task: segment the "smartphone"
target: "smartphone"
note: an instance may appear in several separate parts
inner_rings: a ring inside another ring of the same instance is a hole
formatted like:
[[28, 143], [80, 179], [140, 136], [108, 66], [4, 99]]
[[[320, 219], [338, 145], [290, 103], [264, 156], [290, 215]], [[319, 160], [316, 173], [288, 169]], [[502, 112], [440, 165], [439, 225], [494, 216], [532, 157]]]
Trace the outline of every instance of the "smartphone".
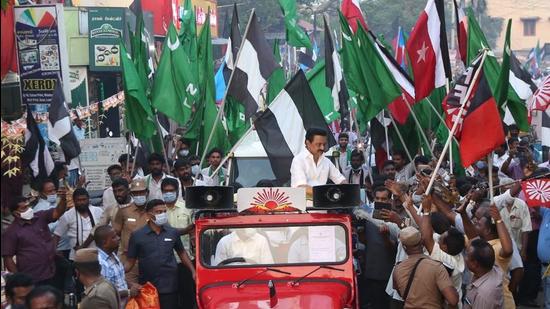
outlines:
[[391, 205], [390, 203], [374, 202], [374, 205], [373, 218], [383, 220], [383, 219], [381, 216], [381, 210], [384, 209], [391, 210]]

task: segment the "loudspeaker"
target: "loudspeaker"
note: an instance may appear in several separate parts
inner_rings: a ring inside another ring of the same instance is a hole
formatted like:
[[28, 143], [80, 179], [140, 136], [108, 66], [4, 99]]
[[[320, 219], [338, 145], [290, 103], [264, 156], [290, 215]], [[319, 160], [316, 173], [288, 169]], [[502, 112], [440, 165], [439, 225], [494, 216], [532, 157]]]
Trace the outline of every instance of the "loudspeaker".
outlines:
[[329, 185], [313, 186], [313, 206], [321, 208], [331, 208], [354, 207], [359, 206], [361, 202], [360, 197], [360, 186], [357, 184], [342, 184], [338, 185]]
[[233, 199], [233, 186], [194, 186], [192, 187], [187, 187], [185, 193], [186, 208], [193, 209], [229, 209], [234, 208]]

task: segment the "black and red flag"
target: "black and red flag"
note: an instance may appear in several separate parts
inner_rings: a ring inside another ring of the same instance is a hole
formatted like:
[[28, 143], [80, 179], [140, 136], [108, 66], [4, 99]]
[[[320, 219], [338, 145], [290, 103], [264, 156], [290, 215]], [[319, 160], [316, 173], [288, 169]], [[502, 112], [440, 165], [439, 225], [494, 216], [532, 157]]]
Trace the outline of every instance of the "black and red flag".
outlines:
[[[457, 128], [454, 135], [459, 142], [460, 154], [463, 166], [467, 167], [488, 154], [504, 142], [505, 138], [501, 120], [497, 105], [485, 76], [481, 61], [482, 57], [480, 55], [457, 81], [454, 87], [449, 93], [442, 103], [446, 118], [446, 123], [449, 128], [453, 127], [454, 123], [458, 121]], [[461, 105], [466, 98], [466, 102], [463, 110], [460, 114]], [[470, 90], [469, 97], [465, 98]]]
[[457, 31], [458, 51], [460, 58], [465, 65], [467, 62], [467, 28], [468, 30], [467, 21], [468, 19], [464, 12], [463, 7], [458, 4], [456, 0], [454, 0], [455, 11], [455, 15], [457, 26]]

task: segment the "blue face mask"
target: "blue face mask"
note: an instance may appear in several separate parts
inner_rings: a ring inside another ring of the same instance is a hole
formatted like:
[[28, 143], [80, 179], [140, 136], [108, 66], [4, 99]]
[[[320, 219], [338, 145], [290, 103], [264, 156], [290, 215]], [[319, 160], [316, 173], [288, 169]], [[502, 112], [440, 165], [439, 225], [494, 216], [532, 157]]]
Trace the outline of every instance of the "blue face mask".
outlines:
[[146, 196], [142, 195], [143, 196], [133, 196], [134, 203], [138, 206], [142, 206], [145, 205], [146, 201]]
[[168, 221], [167, 213], [162, 213], [160, 214], [156, 214], [155, 217], [154, 221], [155, 225], [160, 226], [165, 225]]
[[47, 195], [47, 196], [46, 200], [50, 203], [52, 204], [57, 202], [57, 194], [50, 194], [52, 195]]
[[176, 201], [177, 197], [177, 193], [175, 192], [166, 192], [164, 193], [163, 194], [163, 200], [167, 203], [174, 203]]

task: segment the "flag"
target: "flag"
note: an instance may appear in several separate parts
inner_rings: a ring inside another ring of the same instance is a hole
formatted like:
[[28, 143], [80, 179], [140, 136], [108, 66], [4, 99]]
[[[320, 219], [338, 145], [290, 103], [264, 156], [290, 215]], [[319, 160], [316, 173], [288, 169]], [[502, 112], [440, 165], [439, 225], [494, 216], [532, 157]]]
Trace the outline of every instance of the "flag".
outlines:
[[188, 56], [190, 61], [189, 66], [189, 70], [193, 72], [198, 75], [197, 45], [196, 26], [196, 18], [194, 9], [191, 0], [185, 0], [183, 9], [183, 13], [181, 17], [181, 27], [179, 35], [180, 42], [184, 50]]
[[54, 168], [54, 163], [52, 158], [32, 113], [29, 106], [27, 106], [26, 130], [25, 133], [25, 147], [21, 155], [22, 164], [31, 168], [34, 179], [35, 178], [43, 179], [49, 177]]
[[256, 15], [253, 11], [249, 24], [248, 30], [244, 37], [244, 41], [241, 52], [236, 64], [233, 79], [228, 87], [228, 94], [244, 104], [245, 108], [245, 115], [247, 119], [253, 115], [258, 111], [261, 92], [270, 76], [279, 66], [272, 53], [271, 49], [259, 24], [258, 24]]
[[173, 24], [171, 24], [168, 31], [157, 70], [151, 95], [152, 101], [152, 106], [182, 126], [186, 125], [192, 114], [192, 109], [195, 104], [200, 98], [199, 93], [197, 76], [195, 72], [191, 71], [189, 65], [190, 61], [188, 56], [181, 45], [177, 32]]
[[77, 157], [81, 152], [80, 144], [73, 131], [72, 125], [68, 109], [63, 92], [63, 88], [61, 82], [58, 80], [56, 84], [49, 110], [48, 123], [48, 136], [51, 141], [61, 147], [65, 156], [66, 163], [69, 163], [71, 159]]
[[541, 74], [540, 69], [541, 56], [540, 41], [537, 41], [537, 46], [531, 49], [531, 50], [528, 55], [528, 57], [525, 64], [525, 68], [531, 75], [532, 76], [536, 78]]
[[343, 15], [351, 27], [352, 31], [355, 33], [358, 27], [358, 22], [366, 29], [368, 29], [367, 25], [365, 21], [359, 4], [359, 0], [343, 0], [341, 6], [341, 11]]
[[284, 16], [286, 38], [287, 44], [297, 47], [301, 47], [312, 48], [311, 42], [305, 32], [298, 24], [297, 16], [296, 11], [296, 0], [279, 0], [279, 3]]
[[[229, 143], [226, 131], [222, 123], [222, 119], [217, 117], [218, 111], [215, 101], [215, 89], [213, 59], [210, 24], [210, 14], [208, 14], [204, 25], [199, 36], [198, 43], [199, 79], [200, 90], [201, 96], [195, 110], [192, 120], [185, 135], [186, 138], [194, 141], [195, 153], [203, 154], [216, 147], [221, 149], [225, 152], [229, 147]], [[207, 148], [207, 144], [212, 131], [213, 132], [211, 141]]]
[[340, 20], [342, 39], [341, 37], [342, 45], [341, 53], [342, 57], [342, 65], [345, 78], [349, 88], [356, 93], [360, 95], [365, 95], [367, 91], [365, 87], [366, 83], [362, 74], [360, 66], [358, 65], [359, 61], [358, 49], [355, 45], [354, 36], [348, 23], [342, 12], [339, 11], [339, 20]]
[[150, 139], [156, 133], [156, 126], [153, 113], [135, 66], [126, 50], [123, 42], [120, 43], [121, 49], [120, 53], [121, 55], [122, 76], [125, 98], [125, 118], [126, 128], [134, 133], [137, 138], [144, 140]]
[[466, 16], [462, 7], [458, 5], [456, 0], [453, 0], [455, 9], [455, 16], [457, 24], [457, 29], [458, 53], [463, 64], [467, 65], [467, 50], [468, 44], [467, 39], [468, 19]]
[[[333, 100], [334, 110], [339, 112], [341, 116], [349, 114], [349, 110], [348, 103], [349, 95], [343, 75], [338, 53], [334, 47], [331, 33], [324, 15], [323, 22], [324, 20], [325, 40], [325, 79], [326, 85], [331, 91]], [[350, 129], [349, 118], [348, 121], [340, 123], [341, 129], [345, 131]]]
[[537, 87], [533, 81], [530, 74], [521, 66], [521, 64], [513, 52], [511, 52], [510, 61], [510, 67], [509, 82], [511, 86], [517, 95], [521, 100], [529, 100], [537, 89]]
[[224, 62], [223, 60], [215, 75], [215, 84], [216, 94], [215, 96], [216, 104], [220, 105], [222, 101], [225, 94], [226, 88], [227, 87], [226, 82], [224, 76], [224, 70], [226, 66], [225, 60]]
[[[306, 130], [313, 127], [326, 129], [327, 133], [330, 131], [320, 110], [303, 71], [299, 70], [271, 104], [263, 113], [261, 113], [254, 123], [256, 130], [269, 159], [274, 174], [280, 183], [285, 183], [290, 180], [290, 169], [293, 157], [301, 152], [305, 150], [305, 138]], [[332, 134], [328, 134], [328, 148], [337, 144]]]
[[234, 68], [234, 64], [236, 60], [240, 46], [242, 42], [242, 37], [239, 28], [239, 20], [237, 8], [236, 3], [234, 5], [231, 22], [228, 40], [226, 52], [224, 60], [226, 64], [224, 68], [224, 75], [226, 85], [229, 81], [230, 75]]
[[297, 51], [298, 63], [301, 69], [305, 71], [309, 70], [315, 66], [315, 59], [314, 59], [312, 50], [309, 50], [305, 48], [299, 48], [301, 49]]
[[[486, 38], [475, 18], [474, 13], [469, 7], [467, 10], [468, 24], [468, 38], [467, 61], [469, 65], [481, 49], [489, 49], [486, 59], [484, 63], [484, 74], [488, 82], [492, 92], [496, 94], [496, 88], [499, 81], [499, 75], [501, 71], [500, 66], [494, 54], [490, 49]], [[508, 108], [515, 122], [521, 131], [529, 131], [529, 125], [527, 117], [527, 111], [526, 106], [522, 99], [517, 94], [520, 89], [516, 89], [516, 85], [512, 82], [510, 87], [508, 87], [508, 94], [505, 106], [500, 105], [500, 109]], [[515, 76], [514, 69], [514, 54], [511, 52], [510, 61], [510, 70], [511, 68], [510, 78], [513, 79], [512, 74]]]
[[321, 59], [312, 69], [305, 73], [313, 93], [326, 122], [329, 124], [335, 121], [340, 118], [341, 119], [345, 115], [340, 115], [339, 111], [335, 109], [331, 89], [327, 87], [326, 82], [325, 64], [325, 60]]
[[397, 122], [401, 124], [405, 123], [410, 113], [410, 110], [415, 103], [415, 90], [414, 85], [407, 73], [391, 55], [390, 53], [380, 41], [369, 31], [370, 36], [373, 39], [374, 45], [378, 54], [383, 61], [395, 81], [401, 89], [401, 95], [396, 98], [388, 105], [388, 109], [391, 111], [392, 115]]
[[450, 65], [447, 44], [442, 0], [428, 0], [427, 4], [417, 21], [411, 33], [408, 41], [406, 47], [410, 60], [410, 64], [413, 72], [415, 84], [416, 102], [426, 97], [436, 88], [441, 87], [446, 85], [447, 79], [451, 77]]
[[546, 111], [550, 106], [550, 75], [548, 75], [542, 82], [538, 89], [535, 92], [531, 98], [528, 102], [529, 109], [530, 113], [534, 110]]
[[525, 201], [529, 207], [535, 207], [539, 206], [546, 207], [550, 207], [550, 178], [544, 178], [540, 179], [532, 179], [521, 182], [521, 186], [525, 197]]
[[[142, 11], [138, 11], [136, 17], [135, 32], [133, 36], [132, 35], [130, 40], [132, 49], [131, 52], [131, 56], [136, 67], [136, 69], [144, 87], [145, 87], [147, 94], [150, 86], [149, 80], [152, 78], [153, 68], [153, 61], [149, 54], [148, 38], [147, 38], [145, 33], [143, 15]], [[142, 6], [140, 5], [136, 5], [136, 10]]]
[[284, 87], [286, 83], [284, 72], [281, 62], [281, 57], [279, 45], [279, 40], [275, 38], [273, 45], [273, 52], [275, 59], [280, 66], [280, 67], [275, 70], [271, 76], [268, 81], [267, 99], [267, 103], [270, 104]]
[[269, 280], [268, 284], [270, 300], [270, 308], [271, 308], [275, 307], [278, 303], [278, 298], [276, 292], [275, 286], [273, 280]]
[[405, 39], [402, 27], [400, 27], [399, 26], [397, 35], [394, 41], [393, 47], [394, 49], [394, 57], [397, 62], [401, 67], [403, 70], [407, 70], [407, 59], [405, 45]]
[[503, 51], [502, 63], [498, 82], [495, 89], [494, 93], [494, 97], [498, 105], [504, 105], [507, 99], [508, 94], [508, 90], [510, 83], [509, 79], [510, 73], [510, 59], [511, 53], [510, 40], [511, 24], [512, 20], [508, 19], [504, 44]]
[[[496, 102], [491, 92], [482, 66], [480, 66], [481, 58], [479, 56], [458, 80], [443, 102], [443, 108], [445, 112], [447, 127], [452, 128], [455, 122], [459, 122], [457, 128], [454, 134], [459, 142], [460, 153], [463, 165], [465, 167], [469, 166], [481, 158], [485, 156], [505, 141], [504, 133]], [[459, 113], [461, 106], [465, 99], [465, 96], [470, 89], [470, 97], [466, 98], [466, 102], [463, 111], [460, 115]]]
[[546, 111], [542, 113], [541, 130], [541, 145], [544, 146], [550, 147], [550, 109], [547, 109]]
[[357, 59], [362, 59], [354, 64], [360, 67], [363, 80], [368, 81], [363, 87], [367, 92], [358, 94], [364, 96], [363, 100], [359, 100], [358, 109], [362, 116], [363, 121], [369, 121], [378, 114], [392, 102], [402, 94], [401, 88], [394, 78], [389, 67], [385, 63], [377, 49], [378, 45], [368, 36], [363, 27], [359, 27], [354, 37], [358, 55]]

